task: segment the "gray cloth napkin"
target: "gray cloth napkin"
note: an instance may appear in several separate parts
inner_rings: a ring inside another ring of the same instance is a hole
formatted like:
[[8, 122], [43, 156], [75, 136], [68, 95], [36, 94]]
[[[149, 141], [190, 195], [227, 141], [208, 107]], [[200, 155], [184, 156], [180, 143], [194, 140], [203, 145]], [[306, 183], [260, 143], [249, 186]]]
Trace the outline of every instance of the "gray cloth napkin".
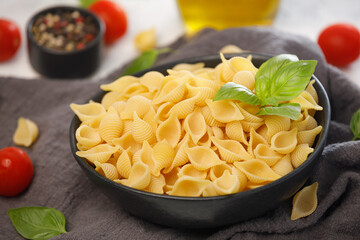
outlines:
[[13, 146], [12, 137], [16, 127], [18, 117], [23, 116], [31, 119], [39, 125], [40, 134], [38, 139], [32, 147], [24, 148], [33, 161], [35, 170], [34, 179], [27, 191], [16, 197], [8, 198], [0, 197], [0, 239], [21, 239], [12, 225], [7, 215], [8, 209], [26, 206], [44, 206], [56, 208], [66, 216], [68, 233], [57, 236], [53, 239], [231, 239], [311, 239], [315, 238], [338, 239], [358, 239], [360, 232], [360, 141], [351, 141], [352, 137], [349, 124], [352, 115], [360, 106], [360, 89], [335, 68], [327, 65], [319, 48], [315, 43], [303, 37], [282, 32], [269, 28], [235, 28], [222, 31], [205, 30], [191, 40], [181, 39], [172, 45], [176, 50], [161, 59], [159, 63], [196, 56], [216, 54], [223, 45], [234, 44], [245, 50], [274, 54], [287, 53], [295, 54], [301, 59], [318, 59], [318, 65], [315, 73], [328, 92], [332, 107], [332, 120], [328, 143], [312, 176], [305, 185], [319, 181], [318, 197], [319, 205], [315, 212], [308, 217], [294, 221], [290, 220], [292, 200], [288, 200], [276, 209], [263, 216], [219, 229], [193, 230], [181, 230], [156, 225], [132, 216], [106, 197], [85, 175], [75, 161], [70, 151], [68, 130], [73, 114], [69, 107], [69, 103], [83, 103], [97, 92], [100, 84], [114, 80], [120, 75], [120, 69], [99, 82], [89, 82], [85, 80], [66, 81], [28, 80], [9, 78], [0, 78], [0, 124], [1, 128], [0, 147]]

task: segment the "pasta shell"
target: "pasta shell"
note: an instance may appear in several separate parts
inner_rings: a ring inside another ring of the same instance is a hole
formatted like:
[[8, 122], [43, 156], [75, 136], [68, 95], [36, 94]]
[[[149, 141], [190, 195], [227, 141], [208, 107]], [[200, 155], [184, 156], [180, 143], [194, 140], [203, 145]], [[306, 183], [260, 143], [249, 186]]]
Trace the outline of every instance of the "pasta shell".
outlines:
[[117, 171], [121, 176], [125, 178], [129, 178], [130, 173], [131, 169], [131, 162], [129, 150], [124, 150], [118, 158], [116, 162], [116, 167]]
[[38, 127], [34, 122], [29, 119], [21, 117], [19, 119], [18, 117], [17, 127], [13, 136], [13, 142], [18, 145], [27, 147], [31, 146], [33, 142], [37, 139], [38, 135], [39, 132]]
[[221, 48], [219, 52], [220, 53], [224, 53], [222, 54], [229, 53], [239, 53], [243, 52], [243, 50], [237, 46], [235, 45], [230, 44], [228, 45], [227, 45]]
[[202, 193], [203, 198], [204, 197], [216, 196], [219, 194], [216, 191], [215, 187], [213, 182], [209, 182], [209, 183], [205, 188]]
[[140, 161], [134, 164], [130, 172], [129, 178], [127, 180], [124, 184], [130, 187], [141, 190], [145, 189], [150, 184], [151, 178], [150, 168], [147, 165]]
[[178, 81], [170, 81], [162, 88], [160, 94], [153, 101], [154, 104], [158, 104], [164, 102], [171, 102], [175, 103], [181, 101], [183, 98], [186, 92], [186, 90], [185, 83], [180, 83], [180, 85]]
[[185, 119], [194, 109], [196, 100], [193, 96], [193, 98], [190, 98], [177, 103], [171, 108], [168, 114], [170, 115], [170, 114], [174, 113], [177, 115], [178, 119]]
[[309, 92], [305, 91], [303, 91], [299, 96], [294, 99], [293, 99], [288, 102], [293, 103], [299, 103], [301, 106], [301, 110], [308, 109], [313, 109], [319, 111], [321, 111], [323, 108], [317, 104], [317, 103], [314, 99]]
[[218, 195], [222, 195], [231, 194], [239, 192], [240, 187], [240, 183], [238, 177], [231, 174], [230, 171], [231, 170], [225, 170], [223, 174], [220, 178], [217, 178], [214, 182], [215, 189], [218, 194]]
[[123, 112], [125, 110], [126, 106], [126, 102], [124, 101], [117, 101], [115, 102], [111, 105], [117, 112], [119, 116], [121, 116], [121, 112]]
[[301, 144], [305, 143], [311, 146], [313, 145], [316, 137], [322, 130], [322, 126], [317, 126], [316, 128], [309, 130], [301, 131], [297, 133], [297, 139], [299, 144]]
[[128, 119], [130, 120], [125, 120], [121, 121], [123, 122], [123, 134], [130, 132], [131, 134], [132, 128], [133, 120], [132, 120]]
[[226, 123], [230, 122], [244, 119], [244, 117], [241, 113], [239, 109], [232, 101], [228, 100], [212, 101], [213, 100], [207, 98], [206, 103], [209, 107], [212, 115], [214, 118], [220, 122]]
[[239, 192], [244, 190], [248, 183], [248, 180], [246, 175], [236, 167], [234, 166], [232, 166], [231, 171], [232, 175], [236, 176], [238, 178], [240, 185]]
[[280, 154], [276, 152], [266, 144], [258, 144], [256, 148], [254, 150], [254, 154], [257, 159], [263, 160], [266, 164], [270, 166], [270, 167], [277, 163], [283, 155]]
[[180, 139], [181, 133], [181, 125], [175, 114], [172, 114], [168, 119], [160, 124], [157, 129], [156, 133], [156, 137], [159, 142], [160, 142], [165, 139], [172, 147], [175, 147], [178, 143]]
[[109, 142], [116, 138], [120, 137], [122, 133], [123, 129], [123, 124], [119, 116], [116, 111], [113, 107], [110, 107], [108, 111], [101, 121], [99, 127], [99, 133], [101, 138], [107, 142]]
[[105, 108], [99, 103], [94, 102], [90, 102], [90, 103], [80, 105], [78, 104], [73, 104], [75, 103], [70, 104], [70, 107], [75, 114], [77, 115], [81, 122], [82, 121], [83, 122], [87, 120], [92, 120], [100, 116], [105, 114]]
[[232, 57], [229, 61], [232, 66], [236, 71], [236, 72], [243, 71], [257, 71], [257, 69], [253, 64], [250, 59], [242, 57]]
[[173, 161], [175, 156], [175, 152], [172, 146], [164, 140], [163, 141], [156, 143], [154, 147], [153, 148], [153, 158], [155, 163], [155, 167], [153, 172], [151, 173], [155, 176], [159, 176], [161, 170], [165, 168], [170, 167]]
[[298, 142], [297, 137], [298, 133], [296, 128], [291, 129], [293, 130], [287, 131], [282, 131], [275, 134], [271, 139], [271, 148], [275, 150], [277, 152], [283, 154], [287, 154], [292, 152], [295, 148]]
[[133, 115], [135, 111], [139, 117], [142, 118], [143, 118], [145, 114], [149, 111], [150, 107], [152, 107], [152, 101], [143, 96], [135, 95], [137, 96], [133, 96], [127, 100], [125, 111], [121, 112], [121, 118], [124, 119], [133, 119]]
[[241, 122], [244, 132], [250, 132], [251, 129], [257, 130], [259, 128], [263, 125], [263, 122], [250, 122], [241, 120], [240, 122]]
[[103, 163], [107, 162], [110, 158], [112, 154], [113, 154], [120, 149], [119, 148], [118, 146], [113, 147], [108, 144], [100, 144], [88, 150], [84, 151], [77, 151], [76, 154], [77, 156], [85, 158], [92, 163], [96, 163], [94, 162], [97, 161], [101, 163]]
[[250, 90], [253, 90], [255, 85], [255, 78], [252, 72], [250, 71], [243, 70], [238, 72], [234, 75], [232, 80], [233, 82], [244, 86]]
[[162, 80], [164, 79], [164, 75], [162, 73], [155, 71], [150, 71], [146, 73], [140, 78], [139, 82], [149, 90], [149, 92], [153, 92], [161, 90], [160, 89]]
[[255, 131], [264, 138], [267, 142], [267, 143], [271, 144], [271, 139], [268, 135], [268, 130], [266, 125], [265, 124], [263, 125]]
[[132, 155], [142, 147], [142, 145], [134, 140], [133, 136], [132, 136], [131, 132], [127, 132], [120, 137], [112, 140], [111, 143], [116, 146], [118, 146], [125, 150], [129, 148], [130, 148], [130, 152]]
[[181, 168], [178, 174], [179, 177], [186, 176], [194, 177], [196, 178], [205, 179], [207, 175], [207, 171], [201, 171], [197, 169], [191, 164], [187, 164], [182, 167]]
[[221, 177], [224, 173], [225, 170], [227, 170], [231, 171], [231, 167], [227, 164], [220, 164], [222, 165], [217, 165], [210, 168], [209, 174], [210, 178], [212, 181], [216, 180], [216, 179]]
[[194, 77], [190, 79], [189, 80], [189, 84], [196, 87], [204, 87], [213, 89], [214, 91], [218, 91], [221, 86], [220, 85], [220, 84], [214, 81], [207, 79], [199, 77]]
[[141, 31], [135, 35], [134, 44], [137, 49], [142, 52], [148, 51], [156, 47], [156, 32], [154, 26], [153, 28], [146, 30]]
[[312, 148], [308, 146], [310, 145], [306, 144], [299, 144], [291, 154], [291, 160], [292, 164], [294, 167], [295, 168], [299, 167], [303, 162], [305, 162], [309, 154], [313, 152], [315, 150]]
[[311, 116], [309, 115], [304, 119], [302, 120], [292, 121], [291, 126], [291, 128], [297, 128], [299, 132], [301, 131], [313, 129], [313, 128], [317, 127], [317, 123], [315, 119]]
[[197, 170], [203, 171], [208, 169], [214, 166], [219, 165], [224, 163], [226, 162], [221, 161], [215, 152], [207, 147], [201, 146], [195, 146], [197, 147], [190, 148], [186, 148], [185, 150], [187, 154], [190, 161]]
[[247, 103], [246, 105], [244, 104], [236, 104], [238, 107], [241, 113], [244, 117], [243, 121], [245, 121], [253, 123], [262, 123], [263, 121], [264, 120], [260, 117], [256, 116], [256, 115], [249, 112], [244, 108], [241, 106], [247, 106]]
[[164, 192], [164, 188], [166, 184], [165, 179], [165, 178], [161, 173], [159, 176], [155, 176], [151, 175], [151, 180], [149, 185], [146, 190], [150, 192], [151, 192], [159, 194], [163, 194]]
[[273, 115], [269, 115], [265, 117], [265, 123], [266, 125], [268, 130], [267, 134], [270, 138], [271, 137], [275, 134], [281, 131], [288, 131], [290, 128], [290, 119], [286, 117], [279, 116]]
[[94, 163], [96, 167], [95, 169], [98, 173], [107, 178], [111, 180], [114, 180], [118, 178], [118, 174], [117, 170], [115, 166], [109, 163], [101, 163], [97, 161], [94, 162]]
[[293, 206], [291, 216], [291, 220], [295, 220], [308, 216], [313, 213], [316, 209], [318, 204], [317, 195], [318, 183], [314, 182], [312, 185], [305, 187], [296, 194], [293, 199]]
[[273, 166], [272, 167], [273, 171], [281, 176], [283, 176], [293, 171], [294, 169], [292, 165], [290, 155], [288, 154], [282, 158]]
[[[156, 122], [157, 121], [159, 121], [163, 122], [167, 120], [170, 114], [169, 113], [169, 112], [172, 108], [174, 105], [174, 103], [168, 102], [166, 103], [164, 103], [158, 107], [155, 117]], [[174, 113], [175, 115], [177, 114], [175, 113]]]
[[[188, 162], [189, 162], [189, 159], [185, 150], [185, 149], [189, 147], [188, 144], [189, 139], [189, 135], [187, 134], [179, 144], [178, 147], [179, 147], [173, 160], [171, 166], [163, 171], [164, 173], [168, 173], [169, 172], [174, 168], [182, 166]], [[179, 146], [180, 144], [180, 148]]]
[[208, 126], [206, 126], [207, 131], [205, 133], [202, 137], [203, 138], [200, 138], [197, 144], [201, 146], [204, 146], [211, 147], [211, 142], [212, 144], [210, 137], [214, 135], [213, 134], [212, 128], [211, 128]]
[[199, 109], [197, 109], [192, 113], [187, 116], [184, 121], [183, 124], [185, 130], [190, 136], [194, 143], [197, 144], [199, 140], [200, 139], [201, 139], [206, 132], [207, 130], [207, 126], [204, 118]]
[[134, 112], [133, 120], [134, 119], [132, 126], [132, 130], [131, 132], [135, 141], [139, 143], [141, 143], [144, 141], [148, 141], [149, 143], [153, 143], [155, 140], [155, 135], [153, 131], [153, 127], [149, 124], [143, 120], [138, 117], [136, 112]]
[[113, 82], [109, 84], [103, 84], [99, 87], [103, 90], [106, 91], [112, 91], [121, 93], [131, 84], [139, 82], [139, 80], [138, 78], [133, 76], [128, 75], [126, 76], [120, 77], [120, 78]]
[[235, 162], [234, 165], [246, 175], [249, 180], [250, 181], [257, 184], [261, 183], [266, 182], [274, 181], [281, 177], [281, 176], [277, 174], [264, 162], [260, 160], [257, 160], [253, 159], [255, 160], [250, 160], [242, 162]]
[[209, 99], [213, 99], [214, 95], [215, 97], [216, 92], [214, 89], [206, 87], [194, 87], [188, 84], [186, 84], [186, 85], [188, 92], [188, 97], [192, 98], [193, 96], [195, 99], [195, 104], [199, 106], [204, 106], [206, 105], [205, 100]]
[[86, 125], [82, 125], [76, 130], [75, 134], [77, 141], [77, 142], [83, 146], [90, 148], [95, 146], [102, 142], [102, 140], [97, 129], [92, 128]]
[[178, 178], [178, 174], [180, 170], [180, 167], [175, 167], [177, 168], [173, 168], [170, 172], [166, 173], [163, 174], [165, 178], [166, 183], [165, 187], [166, 191], [168, 191], [172, 190], [173, 186]]
[[243, 146], [239, 142], [232, 140], [224, 140], [216, 139], [215, 137], [211, 137], [211, 139], [214, 144], [218, 149], [220, 153], [221, 159], [229, 163], [232, 163], [236, 161], [252, 159], [251, 155], [249, 155]]
[[221, 80], [225, 81], [223, 82], [228, 82], [232, 80], [234, 75], [236, 71], [236, 69], [231, 65], [229, 61], [225, 59], [224, 55], [221, 53], [220, 52], [221, 61], [222, 59]]
[[197, 197], [201, 196], [202, 193], [206, 187], [209, 183], [209, 182], [210, 181], [197, 178], [187, 176], [183, 176], [178, 179], [175, 183], [173, 187], [172, 191], [168, 192], [169, 195], [180, 196], [193, 197]]
[[107, 109], [114, 103], [118, 101], [126, 100], [125, 99], [125, 98], [121, 93], [115, 92], [107, 92], [103, 97], [101, 101], [101, 104], [105, 107], [103, 108]]
[[223, 130], [221, 128], [214, 126], [212, 128], [211, 126], [212, 132], [214, 137], [218, 139], [225, 139], [225, 136]]
[[172, 69], [176, 71], [185, 70], [192, 72], [193, 72], [199, 69], [201, 69], [206, 65], [202, 62], [197, 62], [199, 63], [190, 64], [186, 63], [182, 63], [175, 65]]
[[213, 117], [210, 109], [209, 106], [206, 105], [201, 108], [201, 112], [204, 118], [207, 125], [216, 127], [220, 127], [225, 126], [225, 123], [222, 123], [218, 121]]
[[316, 90], [313, 85], [314, 85], [315, 81], [316, 80], [311, 80], [305, 90], [310, 94], [317, 104], [318, 102], [318, 95]]
[[252, 128], [250, 131], [250, 136], [249, 141], [248, 152], [251, 154], [253, 154], [254, 149], [256, 148], [258, 144], [267, 144], [267, 141], [259, 134]]
[[131, 98], [133, 96], [140, 95], [147, 92], [147, 88], [142, 85], [139, 83], [134, 83], [126, 87], [122, 94], [127, 98]]
[[231, 139], [245, 144], [246, 145], [248, 145], [248, 142], [244, 132], [243, 129], [242, 125], [240, 121], [234, 121], [226, 124], [225, 131], [227, 136]]
[[144, 141], [144, 142], [141, 149], [139, 157], [139, 160], [145, 164], [149, 167], [151, 173], [154, 173], [156, 170], [156, 162], [154, 158], [154, 152], [152, 148], [147, 141]]

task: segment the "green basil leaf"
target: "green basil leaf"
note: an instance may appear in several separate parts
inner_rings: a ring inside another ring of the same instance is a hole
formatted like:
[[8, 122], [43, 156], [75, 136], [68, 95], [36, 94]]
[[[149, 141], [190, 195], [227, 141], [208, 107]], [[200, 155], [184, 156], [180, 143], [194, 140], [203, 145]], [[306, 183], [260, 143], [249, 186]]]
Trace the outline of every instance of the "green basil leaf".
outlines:
[[353, 140], [360, 139], [360, 109], [358, 109], [353, 115], [350, 122], [350, 128], [353, 134], [354, 135]]
[[146, 69], [152, 67], [156, 60], [159, 54], [165, 53], [170, 51], [169, 47], [164, 49], [154, 49], [147, 51], [143, 53], [138, 57], [127, 67], [122, 75], [122, 76], [126, 75], [130, 75], [135, 73]]
[[224, 84], [217, 92], [213, 99], [213, 101], [223, 100], [226, 99], [239, 100], [246, 103], [253, 105], [258, 105], [260, 102], [257, 96], [250, 90], [244, 86], [242, 85], [231, 82], [227, 82], [229, 83]]
[[[269, 85], [270, 89], [268, 89], [269, 93], [269, 97], [275, 98], [278, 101], [287, 101], [295, 98], [300, 95], [305, 88], [309, 82], [313, 73], [314, 73], [317, 62], [316, 60], [300, 60], [300, 61], [288, 63], [278, 70], [278, 72], [274, 75], [273, 79]], [[267, 99], [262, 100], [262, 105], [267, 105]]]
[[276, 115], [280, 116], [287, 117], [293, 120], [297, 120], [301, 112], [301, 108], [300, 104], [296, 103], [282, 103], [284, 104], [279, 104], [278, 107], [261, 107], [259, 113], [258, 111], [257, 115]]
[[87, 8], [93, 3], [97, 1], [98, 0], [79, 0], [82, 7]]
[[270, 97], [270, 93], [269, 91], [271, 82], [273, 81], [274, 77], [280, 69], [288, 63], [291, 62], [295, 62], [299, 60], [297, 56], [296, 55], [286, 54], [282, 54], [271, 58], [262, 64], [258, 70], [255, 76], [255, 92], [259, 99], [262, 100]]
[[63, 214], [59, 211], [53, 208], [41, 207], [23, 207], [19, 208], [13, 209], [8, 210], [8, 214], [14, 226], [20, 235], [27, 239], [49, 239], [62, 233], [66, 233], [65, 224], [65, 218]]

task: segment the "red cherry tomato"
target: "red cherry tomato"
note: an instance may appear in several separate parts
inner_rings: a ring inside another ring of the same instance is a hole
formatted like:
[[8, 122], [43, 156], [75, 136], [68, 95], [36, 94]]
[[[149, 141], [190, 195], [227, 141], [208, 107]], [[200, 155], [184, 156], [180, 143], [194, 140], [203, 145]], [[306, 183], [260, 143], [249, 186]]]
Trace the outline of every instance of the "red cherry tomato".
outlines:
[[20, 193], [27, 188], [31, 181], [33, 177], [33, 165], [28, 155], [22, 150], [18, 148], [14, 147], [7, 147], [0, 150], [0, 195], [9, 197], [14, 196]]
[[328, 63], [332, 64], [336, 66], [345, 66], [352, 62], [358, 58], [360, 54], [360, 34], [358, 29], [352, 25], [348, 24], [335, 24], [328, 27], [321, 32], [318, 39], [318, 43], [322, 50]]
[[89, 10], [96, 14], [96, 15], [102, 19], [105, 24], [106, 29], [105, 32], [105, 44], [111, 44], [124, 35], [127, 29], [127, 18], [124, 10], [117, 4], [111, 1], [107, 0], [100, 0], [90, 5]]
[[0, 62], [5, 61], [13, 57], [17, 51], [21, 43], [21, 37], [19, 29], [16, 24], [10, 21], [4, 19], [0, 19]]

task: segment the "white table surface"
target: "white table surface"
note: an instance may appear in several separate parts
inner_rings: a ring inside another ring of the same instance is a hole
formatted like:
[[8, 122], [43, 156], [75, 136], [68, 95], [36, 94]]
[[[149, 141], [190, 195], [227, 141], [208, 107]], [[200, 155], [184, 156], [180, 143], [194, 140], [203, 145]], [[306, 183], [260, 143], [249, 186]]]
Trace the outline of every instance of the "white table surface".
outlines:
[[[99, 69], [90, 78], [95, 81], [105, 76], [123, 64], [136, 57], [139, 53], [135, 48], [133, 43], [135, 35], [140, 31], [149, 29], [155, 26], [159, 47], [167, 45], [175, 40], [184, 33], [184, 29], [180, 15], [175, 0], [113, 0], [120, 4], [126, 11], [128, 18], [128, 30], [125, 36], [114, 44], [106, 48], [104, 59]], [[280, 6], [276, 19], [271, 27], [289, 32], [304, 35], [315, 42], [321, 30], [332, 23], [343, 22], [351, 23], [360, 29], [360, 1], [356, 0], [301, 0], [282, 0]], [[15, 21], [21, 29], [22, 39], [21, 47], [15, 57], [8, 61], [0, 64], [0, 76], [11, 76], [29, 79], [40, 76], [32, 68], [27, 58], [25, 27], [27, 21], [38, 11], [49, 6], [62, 5], [79, 5], [78, 0], [0, 0], [0, 18], [6, 18]], [[345, 68], [341, 69], [350, 79], [360, 85], [360, 59]]]

